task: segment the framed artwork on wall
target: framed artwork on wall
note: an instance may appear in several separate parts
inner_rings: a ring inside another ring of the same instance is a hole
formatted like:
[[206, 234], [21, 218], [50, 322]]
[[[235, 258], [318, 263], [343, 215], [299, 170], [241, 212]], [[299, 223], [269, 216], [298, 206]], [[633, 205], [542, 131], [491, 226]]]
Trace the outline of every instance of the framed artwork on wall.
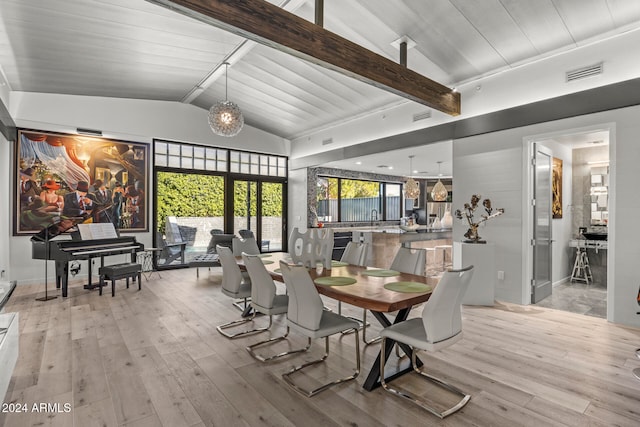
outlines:
[[18, 129], [15, 158], [14, 236], [33, 234], [51, 224], [70, 217], [77, 223], [113, 223], [118, 230], [124, 232], [139, 232], [148, 231], [147, 199], [146, 194], [148, 170], [148, 144], [122, 141], [99, 137], [23, 129]]
[[552, 216], [554, 219], [563, 218], [562, 192], [563, 168], [563, 160], [558, 158], [553, 157], [552, 174]]

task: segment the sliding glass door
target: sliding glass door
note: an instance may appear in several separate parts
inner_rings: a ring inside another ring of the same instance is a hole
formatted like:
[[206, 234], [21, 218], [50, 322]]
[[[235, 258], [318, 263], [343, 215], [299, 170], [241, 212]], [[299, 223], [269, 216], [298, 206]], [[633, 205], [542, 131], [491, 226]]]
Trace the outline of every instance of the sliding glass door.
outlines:
[[240, 230], [249, 230], [253, 233], [263, 252], [286, 250], [286, 199], [288, 159], [284, 156], [272, 155], [168, 141], [156, 140], [154, 144], [154, 232], [154, 246], [162, 249], [157, 258], [161, 260], [158, 264], [168, 268], [182, 266], [181, 257], [176, 258], [167, 253], [174, 250], [176, 244], [186, 245], [186, 255], [185, 260], [187, 264], [197, 256], [212, 252], [212, 235], [221, 233], [240, 235]]
[[233, 233], [239, 236], [241, 230], [251, 230], [260, 244], [262, 252], [279, 251], [284, 249], [285, 218], [284, 214], [285, 210], [284, 183], [255, 180], [233, 180]]

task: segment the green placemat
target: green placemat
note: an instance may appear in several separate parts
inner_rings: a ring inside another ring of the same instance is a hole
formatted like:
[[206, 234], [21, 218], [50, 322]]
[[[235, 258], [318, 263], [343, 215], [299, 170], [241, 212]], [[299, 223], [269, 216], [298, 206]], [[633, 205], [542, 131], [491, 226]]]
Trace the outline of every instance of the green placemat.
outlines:
[[418, 282], [404, 281], [400, 281], [398, 282], [393, 282], [385, 284], [384, 287], [386, 289], [398, 292], [409, 293], [420, 293], [432, 291], [432, 287], [423, 283]]
[[272, 254], [268, 254], [269, 253], [265, 254], [259, 254], [258, 257], [263, 258], [273, 257], [272, 256]]
[[317, 278], [313, 281], [319, 285], [333, 286], [337, 286], [350, 285], [356, 283], [356, 279], [350, 277], [338, 276], [333, 277], [323, 277]]
[[[334, 267], [338, 267], [345, 266], [349, 265], [349, 264], [345, 262], [332, 260], [331, 262], [331, 266]], [[316, 264], [319, 266], [324, 264], [320, 262], [319, 262]]]
[[272, 271], [276, 273], [281, 273], [281, 269], [279, 268], [277, 268]]
[[266, 260], [264, 259], [262, 260], [263, 264], [267, 265], [265, 264], [272, 264], [275, 262], [271, 260]]
[[400, 272], [394, 270], [382, 269], [374, 269], [372, 270], [368, 270], [361, 272], [361, 274], [366, 276], [383, 277], [391, 277], [400, 275]]

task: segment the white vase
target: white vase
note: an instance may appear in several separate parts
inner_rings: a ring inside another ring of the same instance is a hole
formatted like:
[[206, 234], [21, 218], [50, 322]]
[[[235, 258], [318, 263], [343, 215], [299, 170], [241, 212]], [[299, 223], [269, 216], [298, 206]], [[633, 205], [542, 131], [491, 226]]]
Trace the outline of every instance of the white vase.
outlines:
[[432, 224], [432, 228], [435, 229], [441, 229], [442, 227], [440, 219], [437, 216], [436, 218]]
[[441, 221], [441, 227], [447, 229], [452, 228], [453, 222], [453, 220], [452, 215], [450, 211], [446, 211], [443, 216], [442, 220]]

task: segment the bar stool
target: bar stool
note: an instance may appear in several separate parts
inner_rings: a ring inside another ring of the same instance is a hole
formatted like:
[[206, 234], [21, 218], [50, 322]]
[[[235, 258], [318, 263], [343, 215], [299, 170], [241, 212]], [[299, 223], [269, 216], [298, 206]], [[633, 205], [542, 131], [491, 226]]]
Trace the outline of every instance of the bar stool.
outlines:
[[442, 263], [441, 270], [444, 271], [446, 270], [446, 266], [447, 252], [449, 253], [449, 259], [451, 259], [451, 257], [452, 245], [437, 245], [436, 247], [435, 245], [436, 255], [436, 259], [437, 257], [437, 251], [440, 250], [442, 251]]
[[426, 252], [426, 275], [428, 276], [434, 273], [434, 271], [436, 263], [437, 256], [436, 255], [436, 249], [435, 247], [433, 248], [425, 248]]
[[584, 281], [588, 286], [593, 279], [589, 263], [587, 252], [585, 247], [578, 245], [576, 248], [576, 256], [570, 282], [579, 281]]

